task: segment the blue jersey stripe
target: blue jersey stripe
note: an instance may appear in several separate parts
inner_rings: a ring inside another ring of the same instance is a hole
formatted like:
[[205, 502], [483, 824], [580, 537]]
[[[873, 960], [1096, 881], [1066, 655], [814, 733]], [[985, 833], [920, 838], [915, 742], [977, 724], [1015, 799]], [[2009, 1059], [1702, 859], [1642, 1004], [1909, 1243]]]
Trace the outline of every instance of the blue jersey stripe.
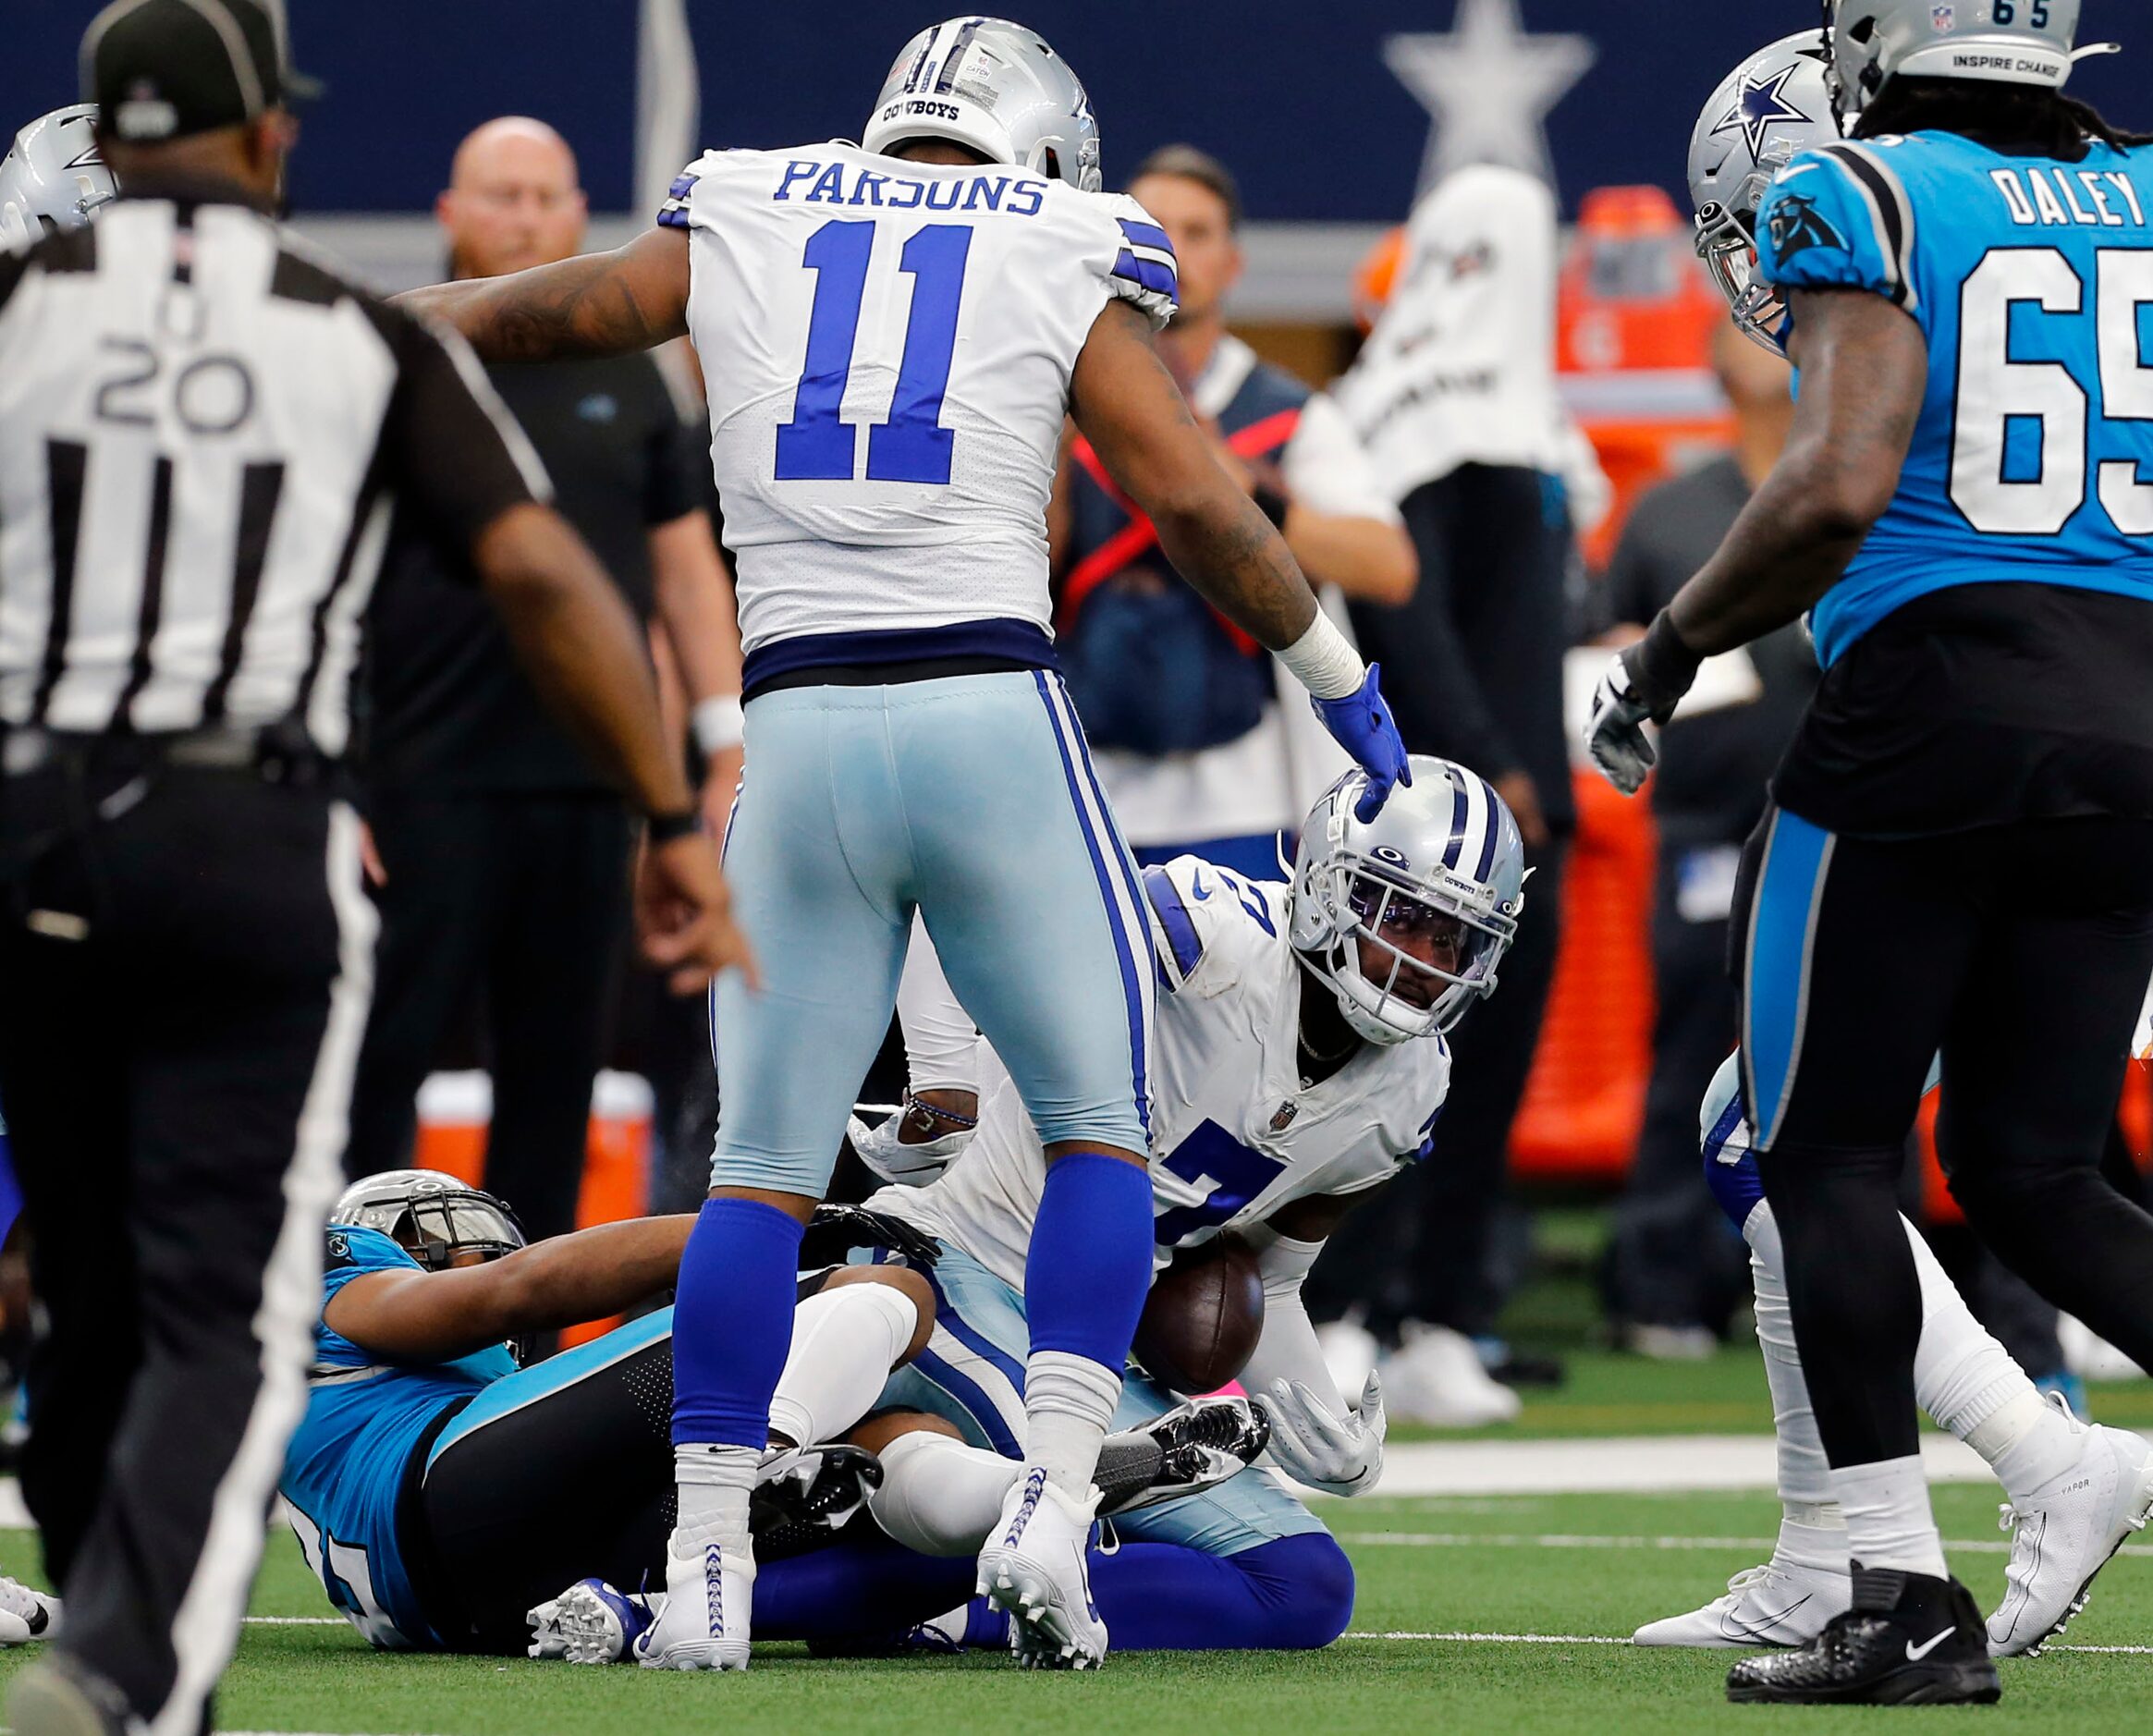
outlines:
[[1023, 1456], [1015, 1437], [995, 1404], [976, 1383], [931, 1350], [923, 1350], [911, 1365], [924, 1377], [942, 1390], [972, 1415], [999, 1454], [1014, 1459]]
[[1152, 909], [1156, 912], [1168, 939], [1179, 974], [1185, 979], [1200, 963], [1203, 947], [1180, 892], [1163, 868], [1153, 865], [1142, 871]]
[[1178, 290], [1178, 278], [1173, 269], [1160, 263], [1139, 256], [1127, 249], [1119, 251], [1112, 274], [1153, 292], [1171, 296]]
[[1118, 220], [1124, 236], [1136, 245], [1156, 249], [1171, 255], [1175, 252], [1169, 237], [1164, 229], [1156, 225], [1122, 218]]

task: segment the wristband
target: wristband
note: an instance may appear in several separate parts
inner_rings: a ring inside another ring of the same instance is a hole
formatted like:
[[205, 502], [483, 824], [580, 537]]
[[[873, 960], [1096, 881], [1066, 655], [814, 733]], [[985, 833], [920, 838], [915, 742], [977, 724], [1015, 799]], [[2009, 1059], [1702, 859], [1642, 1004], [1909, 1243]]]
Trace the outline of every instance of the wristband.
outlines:
[[1366, 676], [1365, 666], [1355, 649], [1319, 606], [1310, 626], [1294, 643], [1277, 654], [1290, 671], [1315, 699], [1326, 701], [1344, 698], [1357, 691]]
[[692, 807], [674, 812], [649, 814], [646, 821], [649, 842], [652, 846], [661, 847], [700, 832], [702, 828], [701, 816]]
[[1645, 638], [1624, 654], [1623, 660], [1635, 701], [1647, 706], [1655, 721], [1665, 722], [1693, 684], [1703, 659], [1682, 639], [1665, 608], [1656, 616]]
[[1258, 509], [1272, 525], [1282, 532], [1291, 507], [1291, 501], [1284, 494], [1259, 482], [1252, 490], [1252, 497]]
[[691, 730], [696, 744], [704, 755], [713, 756], [741, 746], [744, 741], [744, 710], [740, 695], [734, 694], [705, 699], [695, 705], [691, 715]]

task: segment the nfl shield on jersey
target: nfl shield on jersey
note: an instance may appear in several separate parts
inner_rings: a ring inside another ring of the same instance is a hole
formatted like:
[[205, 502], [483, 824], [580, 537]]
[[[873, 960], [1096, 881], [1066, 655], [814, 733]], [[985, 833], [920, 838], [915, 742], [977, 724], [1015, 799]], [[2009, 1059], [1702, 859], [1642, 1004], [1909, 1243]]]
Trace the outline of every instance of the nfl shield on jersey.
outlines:
[[2142, 337], [2153, 290], [2153, 149], [2121, 151], [2095, 141], [2081, 163], [2004, 155], [1954, 133], [1930, 132], [1832, 144], [1795, 157], [1758, 206], [1759, 274], [1785, 289], [1852, 287], [1885, 296], [1918, 324], [1929, 352], [1927, 395], [1895, 500], [1813, 617], [1818, 654], [1828, 666], [1878, 620], [1915, 597], [1948, 586], [1995, 580], [2003, 560], [2012, 578], [2153, 598], [2153, 373]]
[[709, 153], [681, 175], [658, 221], [690, 232], [692, 282], [689, 318], [709, 388], [713, 461], [739, 563], [740, 617], [753, 685], [757, 652], [786, 639], [1006, 620], [1044, 630], [1049, 621], [1045, 519], [1074, 362], [1103, 307], [1121, 296], [1161, 325], [1173, 311], [1174, 261], [1165, 236], [1134, 202], [1005, 165], [925, 165], [834, 142], [789, 151]]
[[[1262, 1222], [1292, 1199], [1364, 1192], [1391, 1178], [1401, 1163], [1425, 1154], [1450, 1081], [1450, 1052], [1439, 1034], [1388, 1047], [1368, 1044], [1334, 1075], [1310, 1089], [1301, 1087], [1298, 1049], [1303, 971], [1287, 938], [1287, 887], [1246, 879], [1191, 856], [1144, 871], [1160, 990], [1153, 1053], [1153, 1180], [1156, 1262], [1163, 1266], [1178, 1250]], [[939, 1180], [923, 1188], [887, 1187], [872, 1203], [951, 1242], [1018, 1291], [1045, 1176], [1044, 1152], [1015, 1091], [982, 1045], [979, 1125], [966, 1151]]]

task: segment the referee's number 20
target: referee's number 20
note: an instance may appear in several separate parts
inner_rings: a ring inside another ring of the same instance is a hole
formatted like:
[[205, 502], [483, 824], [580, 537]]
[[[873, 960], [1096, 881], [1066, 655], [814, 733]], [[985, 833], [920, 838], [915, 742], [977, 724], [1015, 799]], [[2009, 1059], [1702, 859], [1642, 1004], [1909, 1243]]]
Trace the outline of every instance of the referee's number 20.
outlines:
[[97, 420], [111, 425], [156, 428], [166, 411], [191, 435], [211, 436], [234, 433], [251, 417], [257, 399], [255, 383], [248, 365], [237, 356], [214, 352], [195, 356], [175, 368], [153, 344], [139, 339], [107, 336], [102, 342], [100, 373], [92, 405]]
[[[2087, 388], [2063, 361], [2015, 359], [2013, 310], [2024, 307], [2052, 315], [2086, 315], [2086, 284], [2062, 252], [2051, 247], [1991, 250], [1965, 281], [1962, 292], [1959, 373], [1950, 495], [1974, 530], [1993, 534], [2055, 535], [2087, 502], [2089, 484], [2118, 531], [2127, 536], [2153, 536], [2153, 476], [2143, 475], [2135, 458], [2089, 462], [2093, 408]], [[2153, 424], [2153, 373], [2142, 336], [2141, 311], [2153, 303], [2153, 251], [2105, 249], [2098, 251], [2093, 309], [2100, 397], [2098, 413], [2107, 422]]]

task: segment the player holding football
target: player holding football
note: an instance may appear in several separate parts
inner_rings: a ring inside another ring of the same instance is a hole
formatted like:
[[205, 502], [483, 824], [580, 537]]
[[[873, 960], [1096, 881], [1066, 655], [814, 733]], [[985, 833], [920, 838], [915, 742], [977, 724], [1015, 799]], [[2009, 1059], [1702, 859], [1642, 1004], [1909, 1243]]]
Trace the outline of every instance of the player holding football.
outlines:
[[1174, 307], [1171, 250], [1137, 204], [1101, 194], [1097, 132], [1087, 98], [1067, 64], [1030, 31], [973, 16], [923, 31], [902, 52], [855, 145], [709, 153], [680, 176], [654, 229], [618, 251], [413, 297], [495, 361], [621, 353], [692, 334], [709, 388], [714, 465], [738, 562], [750, 765], [727, 846], [739, 917], [765, 967], [759, 991], [729, 975], [713, 992], [723, 1106], [712, 1189], [679, 1275], [674, 1425], [680, 1489], [666, 1616], [638, 1644], [642, 1663], [693, 1670], [746, 1667], [754, 1570], [747, 1503], [788, 1339], [799, 1229], [824, 1192], [852, 1097], [887, 1023], [915, 909], [935, 934], [950, 977], [1005, 1060], [1052, 1160], [1025, 1272], [1031, 1313], [1022, 1480], [980, 1562], [980, 1586], [1018, 1621], [1024, 1657], [1082, 1666], [1104, 1653], [1082, 1571], [1092, 1474], [1148, 1277], [1151, 977], [1134, 869], [1100, 795], [1050, 642], [1045, 512], [1065, 415], [1073, 419], [1193, 584], [1304, 680], [1331, 730], [1366, 769], [1370, 815], [1407, 771], [1374, 674], [1327, 622], [1278, 534], [1222, 468], [1150, 345]]
[[[1156, 1047], [1152, 1234], [1158, 1262], [1231, 1236], [1256, 1251], [1266, 1300], [1261, 1339], [1241, 1378], [1267, 1415], [1271, 1461], [1303, 1483], [1339, 1496], [1366, 1493], [1381, 1469], [1386, 1420], [1376, 1377], [1351, 1405], [1336, 1390], [1301, 1299], [1301, 1284], [1340, 1217], [1430, 1150], [1451, 1066], [1444, 1033], [1489, 992], [1523, 909], [1523, 849], [1514, 822], [1491, 784], [1453, 763], [1415, 755], [1413, 779], [1371, 823], [1356, 817], [1365, 777], [1350, 774], [1314, 808], [1302, 829], [1291, 887], [1248, 881], [1192, 856], [1144, 871], [1151, 957], [1161, 988]], [[1034, 1475], [1021, 1461], [1027, 1333], [1026, 1254], [1050, 1171], [1009, 1071], [924, 975], [915, 954], [902, 1004], [916, 1086], [939, 1085], [925, 1119], [951, 1129], [921, 1144], [854, 1124], [853, 1144], [882, 1174], [902, 1178], [867, 1204], [936, 1239], [934, 1330], [922, 1354], [888, 1378], [826, 1387], [815, 1435], [826, 1439], [878, 1412], [854, 1438], [880, 1453], [886, 1477], [869, 1507], [887, 1533], [919, 1552], [911, 1583], [884, 1558], [848, 1576], [845, 1543], [829, 1554], [824, 1630], [874, 1639], [948, 1610], [930, 1629], [945, 1642], [1002, 1644], [1006, 1620], [931, 1558], [969, 1555]], [[1352, 1570], [1318, 1519], [1265, 1474], [1249, 1470], [1210, 1489], [1115, 1519], [1119, 1549], [1092, 1559], [1098, 1622], [1144, 1648], [1312, 1647], [1335, 1639], [1352, 1614]], [[562, 1615], [599, 1662], [648, 1616], [636, 1599], [588, 1583], [562, 1596]], [[1152, 1379], [1125, 1385], [1117, 1424], [1139, 1429], [1175, 1401]]]
[[[1919, 1277], [1893, 1193], [1926, 1071], [1942, 1055], [1941, 1143], [1971, 1225], [2011, 1266], [2139, 1361], [2153, 1355], [2153, 1219], [2104, 1185], [2096, 1168], [2153, 957], [2153, 717], [2142, 701], [2153, 639], [2153, 391], [2137, 335], [2153, 290], [2153, 157], [2061, 92], [2072, 64], [2079, 1], [1829, 0], [1824, 38], [1834, 104], [1853, 137], [1793, 157], [1756, 205], [1748, 324], [1772, 314], [1803, 383], [1789, 448], [1713, 559], [1602, 679], [1588, 740], [1602, 772], [1633, 792], [1653, 763], [1643, 725], [1672, 715], [1702, 660], [1813, 610], [1824, 682], [1780, 772], [1740, 889], [1743, 1092], [1763, 1189], [1783, 1243], [1789, 1304], [1853, 1564], [1851, 1607], [1795, 1651], [1737, 1664], [1727, 1686], [1734, 1700], [1865, 1703], [1994, 1701], [2000, 1691], [1978, 1611], [1947, 1570], [1916, 1452], [1914, 1374], [1923, 1319]], [[1734, 124], [1768, 131], [1776, 93], [1758, 90]]]
[[[2001, 1345], [1978, 1324], [1919, 1234], [1907, 1226], [1923, 1302], [1922, 1335], [1914, 1370], [1916, 1400], [1942, 1426], [1975, 1448], [1993, 1468], [2010, 1498], [2004, 1513], [2015, 1535], [2004, 1601], [1987, 1624], [1992, 1655], [2017, 1656], [2038, 1649], [2082, 1607], [2092, 1578], [2153, 1507], [2153, 1452], [2133, 1433], [2080, 1424], [2061, 1403], [2048, 1403]], [[1709, 1647], [1800, 1644], [1818, 1633], [1851, 1600], [1846, 1536], [1789, 1321], [1783, 1246], [1750, 1145], [1737, 1057], [1731, 1057], [1714, 1080], [1699, 1116], [1706, 1183], [1751, 1249], [1758, 1330], [1777, 1419], [1781, 1527], [1770, 1562], [1731, 1580], [1727, 1594], [1698, 1610], [1648, 1623], [1636, 1632], [1638, 1644]], [[1693, 133], [1690, 171], [1700, 249], [1745, 329], [1776, 332], [1784, 314], [1752, 273], [1755, 211], [1775, 173], [1799, 153], [1840, 141], [1825, 72], [1827, 55], [1812, 31], [1789, 37], [1750, 56], [1714, 92]]]

